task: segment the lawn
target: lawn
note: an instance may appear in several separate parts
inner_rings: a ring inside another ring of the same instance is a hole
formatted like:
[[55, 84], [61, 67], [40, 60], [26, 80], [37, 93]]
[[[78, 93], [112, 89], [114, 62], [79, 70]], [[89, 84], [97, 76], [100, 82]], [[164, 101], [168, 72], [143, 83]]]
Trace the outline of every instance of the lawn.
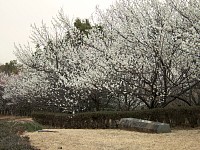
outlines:
[[71, 150], [156, 150], [198, 150], [200, 147], [200, 130], [197, 129], [193, 130], [174, 130], [170, 133], [158, 134], [142, 133], [133, 131], [115, 130], [109, 129], [104, 130], [78, 129], [50, 129], [56, 132], [40, 132], [26, 133], [26, 135], [30, 137], [30, 140], [33, 145], [42, 150], [54, 150], [58, 149]]
[[[198, 150], [200, 146], [200, 129], [173, 129], [171, 133], [155, 134], [121, 130], [105, 129], [106, 130], [96, 129], [93, 130], [89, 129], [47, 129], [50, 131], [55, 131], [53, 132], [37, 132], [41, 127], [37, 123], [33, 122], [31, 118], [27, 118], [4, 116], [0, 116], [0, 149], [9, 150], [32, 150], [36, 149], [45, 150], [54, 150], [58, 149], [69, 150], [155, 150]], [[34, 131], [36, 132], [26, 132], [22, 134], [18, 131], [26, 131]]]

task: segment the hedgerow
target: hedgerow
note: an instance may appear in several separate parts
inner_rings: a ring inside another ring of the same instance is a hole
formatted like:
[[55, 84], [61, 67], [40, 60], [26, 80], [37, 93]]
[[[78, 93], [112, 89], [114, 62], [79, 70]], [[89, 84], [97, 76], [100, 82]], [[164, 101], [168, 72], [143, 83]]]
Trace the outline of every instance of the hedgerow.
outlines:
[[200, 107], [195, 106], [197, 107], [182, 107], [176, 108], [154, 109], [146, 110], [124, 111], [102, 111], [94, 112], [78, 113], [74, 115], [70, 114], [61, 113], [39, 112], [33, 112], [32, 115], [33, 119], [42, 124], [47, 125], [58, 128], [117, 128], [118, 126], [118, 121], [122, 118], [135, 118], [162, 122], [169, 123], [171, 127], [181, 126], [185, 126], [194, 127], [198, 126], [200, 121]]

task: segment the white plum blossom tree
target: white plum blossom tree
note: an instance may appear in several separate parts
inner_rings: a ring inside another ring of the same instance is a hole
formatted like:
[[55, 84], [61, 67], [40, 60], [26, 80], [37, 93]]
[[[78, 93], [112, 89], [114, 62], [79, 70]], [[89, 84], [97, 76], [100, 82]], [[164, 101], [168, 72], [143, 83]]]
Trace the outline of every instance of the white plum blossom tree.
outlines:
[[3, 72], [1, 72], [0, 75], [0, 113], [3, 114], [8, 114], [12, 111], [8, 110], [10, 109], [10, 106], [13, 102], [9, 99], [4, 99], [5, 89], [7, 85], [7, 84], [10, 80], [16, 76], [15, 74], [9, 75]]
[[82, 40], [84, 36], [87, 37], [87, 33], [82, 33], [79, 29], [74, 27], [63, 13], [64, 12], [59, 12], [58, 16], [52, 22], [52, 27], [48, 27], [44, 24], [42, 24], [42, 27], [33, 26], [33, 33], [31, 37], [32, 43], [36, 46], [34, 51], [30, 45], [24, 46], [20, 45], [16, 47], [16, 55], [18, 58], [27, 68], [32, 69], [36, 72], [43, 72], [48, 75], [48, 80], [50, 84], [48, 91], [54, 100], [53, 104], [57, 103], [58, 107], [69, 107], [68, 109], [72, 112], [78, 110], [75, 110], [78, 104], [77, 100], [81, 97], [88, 97], [81, 94], [84, 89], [76, 88], [77, 82], [77, 77], [81, 75], [88, 66], [83, 66], [82, 62], [88, 59], [87, 52], [87, 46], [84, 45]]
[[22, 46], [16, 46], [16, 56], [24, 65], [26, 69], [21, 72], [16, 82], [10, 81], [6, 88], [5, 97], [13, 97], [19, 95], [29, 99], [39, 97], [51, 97], [51, 101], [46, 100], [46, 103], [53, 105], [64, 111], [73, 112], [83, 110], [91, 110], [91, 106], [98, 110], [103, 110], [107, 107], [116, 110], [131, 110], [140, 105], [145, 105], [150, 109], [158, 107], [165, 107], [175, 101], [181, 101], [188, 105], [192, 105], [196, 103], [191, 100], [191, 94], [193, 89], [198, 87], [200, 74], [199, 66], [200, 60], [199, 56], [200, 44], [200, 0], [171, 0], [167, 1], [153, 0], [119, 0], [105, 11], [97, 9], [94, 19], [97, 22], [91, 27], [86, 20], [87, 29], [79, 28], [81, 24], [80, 19], [76, 24], [72, 24], [62, 11], [52, 22], [52, 27], [48, 27], [43, 23], [41, 27], [33, 26], [32, 42], [35, 46], [34, 50], [30, 45]]
[[50, 84], [48, 80], [47, 79], [47, 75], [43, 73], [39, 72], [35, 72], [32, 68], [32, 70], [27, 68], [26, 69], [24, 68], [19, 74], [12, 77], [10, 77], [10, 78], [5, 85], [4, 95], [3, 96], [5, 100], [6, 98], [15, 100], [17, 103], [17, 98], [19, 101], [21, 96], [22, 97], [27, 98], [27, 100], [32, 101], [30, 100], [36, 96], [40, 97], [44, 97], [47, 96], [47, 91]]
[[[164, 107], [176, 100], [180, 100], [189, 105], [192, 105], [186, 97], [187, 92], [194, 87], [199, 84], [198, 76], [199, 70], [199, 42], [200, 38], [199, 31], [199, 8], [199, 1], [188, 1], [181, 5], [180, 1], [174, 1], [170, 3], [166, 1], [150, 0], [145, 0], [141, 1], [137, 0], [120, 0], [104, 13], [98, 9], [97, 13], [100, 24], [103, 25], [104, 37], [91, 34], [92, 36], [86, 40], [87, 45], [92, 49], [90, 53], [95, 53], [91, 56], [96, 56], [96, 59], [88, 59], [93, 65], [84, 76], [93, 83], [92, 80], [98, 80], [103, 81], [108, 78], [108, 82], [104, 82], [104, 87], [112, 87], [119, 88], [121, 81], [129, 87], [131, 87], [131, 95], [143, 102], [148, 108]], [[118, 73], [123, 72], [121, 78], [115, 78]], [[128, 91], [123, 91], [125, 97], [127, 92]]]

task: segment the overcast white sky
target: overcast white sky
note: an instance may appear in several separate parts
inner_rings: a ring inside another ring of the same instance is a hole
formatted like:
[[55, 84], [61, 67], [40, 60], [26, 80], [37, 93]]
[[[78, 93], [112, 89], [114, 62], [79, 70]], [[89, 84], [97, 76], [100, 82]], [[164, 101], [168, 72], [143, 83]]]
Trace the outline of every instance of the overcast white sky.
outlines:
[[50, 23], [51, 19], [55, 16], [60, 9], [63, 8], [65, 13], [71, 18], [77, 18], [75, 17], [84, 18], [89, 18], [90, 16], [95, 10], [96, 5], [99, 5], [100, 8], [105, 9], [109, 7], [115, 0], [0, 0], [0, 63], [8, 62], [16, 58], [13, 53], [14, 49], [14, 43], [19, 44], [26, 44], [29, 40], [30, 32], [31, 30], [30, 25], [34, 23], [40, 26], [42, 20], [46, 23]]

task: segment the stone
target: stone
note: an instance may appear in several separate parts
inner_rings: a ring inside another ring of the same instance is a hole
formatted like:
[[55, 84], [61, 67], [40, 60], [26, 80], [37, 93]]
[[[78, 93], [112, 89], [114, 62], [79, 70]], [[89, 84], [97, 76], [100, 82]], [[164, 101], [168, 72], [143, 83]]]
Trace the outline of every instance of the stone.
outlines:
[[119, 128], [123, 129], [132, 130], [143, 132], [158, 133], [167, 133], [171, 132], [170, 125], [166, 123], [155, 122], [146, 120], [139, 119], [133, 118], [122, 118], [119, 122]]
[[46, 130], [38, 130], [38, 132], [58, 132], [58, 131]]

